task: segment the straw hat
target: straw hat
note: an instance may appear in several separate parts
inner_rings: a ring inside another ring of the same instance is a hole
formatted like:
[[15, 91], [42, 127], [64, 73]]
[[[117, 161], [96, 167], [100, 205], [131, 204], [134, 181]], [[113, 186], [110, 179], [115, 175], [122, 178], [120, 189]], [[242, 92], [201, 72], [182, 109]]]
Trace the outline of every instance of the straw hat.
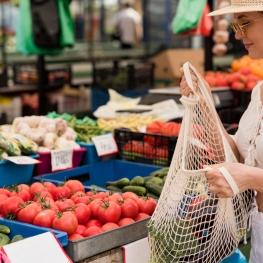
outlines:
[[228, 6], [214, 11], [208, 14], [208, 16], [213, 16], [229, 14], [246, 12], [263, 11], [263, 1], [261, 0], [231, 0], [231, 5]]

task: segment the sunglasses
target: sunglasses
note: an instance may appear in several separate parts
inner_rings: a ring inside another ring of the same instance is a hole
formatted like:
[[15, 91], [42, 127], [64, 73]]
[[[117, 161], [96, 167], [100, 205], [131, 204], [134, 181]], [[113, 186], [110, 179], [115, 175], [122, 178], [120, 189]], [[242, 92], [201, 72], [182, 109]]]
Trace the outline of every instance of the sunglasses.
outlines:
[[260, 18], [250, 22], [243, 25], [239, 25], [237, 22], [233, 22], [231, 23], [231, 27], [236, 34], [238, 30], [242, 33], [243, 37], [244, 36], [246, 31], [245, 28], [247, 26], [253, 23], [262, 19], [263, 19], [263, 17]]

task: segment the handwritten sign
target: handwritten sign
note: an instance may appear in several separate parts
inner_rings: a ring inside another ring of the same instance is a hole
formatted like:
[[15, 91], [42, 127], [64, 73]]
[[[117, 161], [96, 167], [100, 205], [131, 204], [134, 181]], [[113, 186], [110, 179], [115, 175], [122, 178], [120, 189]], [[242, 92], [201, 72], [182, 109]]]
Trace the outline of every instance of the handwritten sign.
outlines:
[[3, 158], [7, 160], [8, 160], [14, 163], [19, 165], [23, 165], [34, 164], [41, 163], [41, 161], [37, 160], [27, 156], [10, 156]]
[[113, 154], [118, 152], [118, 147], [114, 138], [112, 134], [104, 134], [106, 135], [96, 136], [92, 138], [92, 139], [96, 149], [98, 156], [103, 156]]
[[51, 162], [52, 172], [54, 171], [66, 169], [74, 167], [73, 166], [73, 149], [67, 149], [63, 150], [52, 150], [51, 153]]

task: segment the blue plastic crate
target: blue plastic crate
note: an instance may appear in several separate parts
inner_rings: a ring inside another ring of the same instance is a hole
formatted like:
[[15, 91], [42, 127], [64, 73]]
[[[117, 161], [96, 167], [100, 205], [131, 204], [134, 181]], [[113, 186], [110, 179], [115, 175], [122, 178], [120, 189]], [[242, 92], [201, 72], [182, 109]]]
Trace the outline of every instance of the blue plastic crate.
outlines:
[[[34, 165], [35, 164], [19, 165], [18, 165], [10, 161], [6, 160], [0, 162], [0, 187], [7, 186], [14, 184], [29, 183], [31, 180], [33, 175]], [[34, 155], [30, 155], [29, 157], [33, 158], [37, 158], [40, 155], [36, 154]]]
[[42, 227], [37, 226], [12, 220], [1, 218], [0, 219], [0, 223], [1, 225], [5, 225], [10, 228], [11, 232], [8, 236], [12, 239], [15, 235], [21, 235], [25, 238], [26, 238], [38, 235], [47, 232], [52, 232], [56, 237], [62, 246], [66, 246], [68, 243], [68, 236], [66, 232], [60, 231], [54, 229]]
[[82, 148], [86, 148], [87, 150], [88, 151], [84, 152], [80, 165], [85, 165], [90, 164], [97, 163], [102, 161], [102, 157], [99, 157], [96, 150], [95, 145], [92, 143], [86, 143], [80, 142], [78, 143]]
[[74, 179], [78, 180], [82, 182], [84, 186], [96, 185], [101, 187], [105, 187], [106, 181], [115, 181], [125, 177], [129, 178], [131, 180], [133, 177], [138, 175], [143, 176], [147, 176], [152, 172], [160, 169], [164, 167], [151, 165], [137, 163], [126, 161], [119, 160], [113, 159], [115, 160], [106, 161], [94, 164], [86, 165], [75, 168], [70, 170], [38, 176], [32, 178], [33, 182], [39, 181], [43, 180], [52, 182], [56, 184], [59, 184], [63, 182], [67, 179]]

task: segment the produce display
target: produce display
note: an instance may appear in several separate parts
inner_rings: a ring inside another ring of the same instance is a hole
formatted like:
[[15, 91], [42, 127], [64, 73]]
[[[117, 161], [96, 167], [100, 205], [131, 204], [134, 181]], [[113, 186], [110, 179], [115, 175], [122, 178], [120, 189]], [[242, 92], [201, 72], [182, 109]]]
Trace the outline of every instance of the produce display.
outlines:
[[38, 226], [51, 228], [66, 232], [70, 240], [76, 240], [91, 236], [123, 226], [151, 216], [156, 206], [157, 202], [154, 198], [148, 197], [140, 197], [136, 194], [132, 192], [118, 193], [110, 191], [102, 191], [100, 192], [95, 189], [86, 192], [84, 186], [80, 181], [74, 180], [68, 180], [62, 185], [56, 185], [50, 182], [33, 182], [30, 186], [23, 184], [15, 185], [5, 188], [0, 188], [0, 212], [2, 217]]

